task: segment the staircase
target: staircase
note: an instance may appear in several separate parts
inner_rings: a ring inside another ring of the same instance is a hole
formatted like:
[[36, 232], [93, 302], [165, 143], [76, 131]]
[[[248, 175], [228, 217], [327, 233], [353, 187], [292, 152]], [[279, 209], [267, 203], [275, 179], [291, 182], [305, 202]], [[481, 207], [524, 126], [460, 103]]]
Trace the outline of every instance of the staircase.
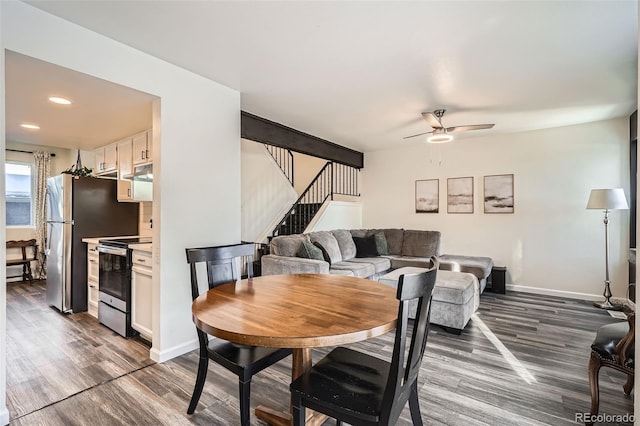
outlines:
[[358, 175], [359, 169], [349, 166], [332, 162], [327, 162], [287, 213], [272, 232], [272, 236], [287, 235], [303, 233], [326, 201], [333, 200], [335, 195], [359, 196], [358, 187]]

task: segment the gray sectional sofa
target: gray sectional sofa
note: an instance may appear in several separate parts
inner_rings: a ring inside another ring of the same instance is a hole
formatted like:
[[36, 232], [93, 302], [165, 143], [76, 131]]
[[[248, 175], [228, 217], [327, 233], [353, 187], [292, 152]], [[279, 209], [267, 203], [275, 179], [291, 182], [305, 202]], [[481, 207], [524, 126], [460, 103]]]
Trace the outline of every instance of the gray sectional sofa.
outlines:
[[429, 268], [431, 256], [439, 256], [440, 270], [450, 271], [439, 275], [433, 294], [431, 321], [457, 332], [461, 331], [479, 306], [479, 296], [484, 289], [493, 264], [491, 258], [450, 255], [440, 255], [440, 242], [441, 236], [440, 231], [411, 230], [389, 228], [385, 229], [367, 229], [320, 231], [302, 234], [274, 237], [270, 243], [270, 254], [261, 257], [263, 275], [307, 273], [348, 275], [375, 280], [390, 286], [396, 285], [398, 273], [414, 271], [418, 268]]

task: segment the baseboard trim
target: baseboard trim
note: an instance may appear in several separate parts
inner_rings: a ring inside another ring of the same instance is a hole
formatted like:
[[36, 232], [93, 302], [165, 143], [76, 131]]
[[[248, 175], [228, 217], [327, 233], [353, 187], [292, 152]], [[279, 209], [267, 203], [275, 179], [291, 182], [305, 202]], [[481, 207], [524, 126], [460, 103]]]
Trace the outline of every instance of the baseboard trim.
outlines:
[[179, 356], [191, 351], [199, 347], [198, 339], [194, 339], [187, 342], [162, 351], [161, 351], [154, 347], [151, 348], [150, 353], [150, 358], [154, 361], [160, 363], [167, 361], [171, 359]]
[[519, 285], [510, 284], [506, 284], [506, 289], [511, 291], [520, 292], [524, 292], [545, 295], [569, 298], [574, 299], [596, 301], [604, 299], [602, 295], [598, 295], [583, 293], [541, 288]]
[[10, 419], [9, 413], [7, 408], [6, 407], [2, 407], [2, 409], [0, 409], [0, 424], [3, 425], [9, 425]]

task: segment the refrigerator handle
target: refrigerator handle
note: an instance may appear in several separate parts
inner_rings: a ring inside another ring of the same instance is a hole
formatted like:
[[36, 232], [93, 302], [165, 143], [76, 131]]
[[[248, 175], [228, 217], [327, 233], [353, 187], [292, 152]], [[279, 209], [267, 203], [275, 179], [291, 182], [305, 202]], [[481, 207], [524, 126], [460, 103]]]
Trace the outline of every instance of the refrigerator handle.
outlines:
[[53, 226], [51, 223], [47, 222], [48, 230], [46, 235], [45, 248], [44, 252], [45, 256], [50, 256], [51, 232]]

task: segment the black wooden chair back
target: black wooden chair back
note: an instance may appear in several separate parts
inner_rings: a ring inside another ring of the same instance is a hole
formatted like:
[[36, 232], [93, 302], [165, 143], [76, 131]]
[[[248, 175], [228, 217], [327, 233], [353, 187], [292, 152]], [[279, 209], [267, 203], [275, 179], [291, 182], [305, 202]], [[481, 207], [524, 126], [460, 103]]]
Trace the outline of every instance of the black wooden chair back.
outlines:
[[197, 263], [206, 263], [208, 287], [210, 289], [229, 282], [236, 281], [242, 277], [242, 269], [246, 266], [246, 276], [249, 278], [253, 277], [253, 259], [255, 252], [255, 243], [241, 243], [232, 245], [198, 248], [190, 248], [186, 250], [187, 260], [190, 265], [192, 297], [195, 300], [199, 295], [199, 290], [197, 272]]
[[[412, 386], [416, 383], [426, 346], [430, 319], [431, 296], [435, 286], [438, 263], [437, 257], [432, 257], [432, 267], [427, 271], [422, 273], [401, 275], [398, 282], [396, 298], [400, 300], [390, 373], [383, 398], [381, 414], [381, 424], [394, 424], [399, 417], [410, 396]], [[407, 338], [409, 327], [409, 302], [418, 298], [418, 305], [409, 346], [408, 355], [406, 350]]]

